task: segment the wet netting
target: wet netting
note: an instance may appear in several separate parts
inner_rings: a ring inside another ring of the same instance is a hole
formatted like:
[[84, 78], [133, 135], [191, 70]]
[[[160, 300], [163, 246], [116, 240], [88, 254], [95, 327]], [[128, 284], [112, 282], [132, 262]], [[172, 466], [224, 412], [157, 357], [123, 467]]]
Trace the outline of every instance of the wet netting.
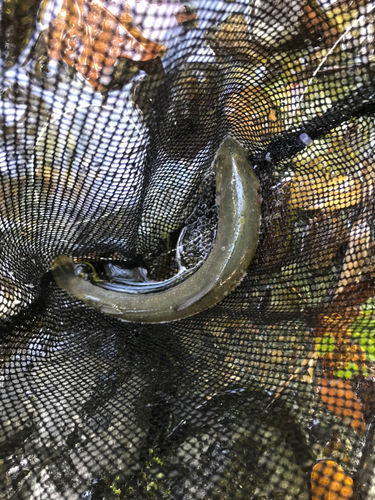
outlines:
[[228, 500], [235, 499], [361, 500], [375, 498], [375, 223], [374, 200], [375, 164], [375, 3], [368, 0], [289, 0], [197, 1], [161, 0], [1, 0], [0, 72], [0, 500], [110, 499]]

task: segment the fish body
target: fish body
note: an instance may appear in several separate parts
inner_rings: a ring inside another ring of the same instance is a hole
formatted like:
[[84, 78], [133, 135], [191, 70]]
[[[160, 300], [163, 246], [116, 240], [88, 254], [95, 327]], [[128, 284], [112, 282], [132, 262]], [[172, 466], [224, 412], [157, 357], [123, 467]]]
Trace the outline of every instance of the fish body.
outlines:
[[110, 290], [95, 285], [76, 275], [73, 260], [68, 256], [60, 255], [52, 262], [51, 267], [56, 283], [63, 289], [89, 306], [97, 308], [102, 312], [126, 321], [145, 323], [163, 323], [181, 319], [202, 312], [218, 303], [241, 282], [254, 256], [258, 243], [261, 213], [259, 190], [259, 182], [249, 161], [247, 153], [235, 139], [228, 137], [222, 143], [213, 162], [216, 173], [216, 200], [219, 207], [219, 221], [216, 240], [208, 257], [198, 270], [184, 280], [166, 289], [151, 291], [153, 287], [148, 287], [149, 293], [134, 293]]

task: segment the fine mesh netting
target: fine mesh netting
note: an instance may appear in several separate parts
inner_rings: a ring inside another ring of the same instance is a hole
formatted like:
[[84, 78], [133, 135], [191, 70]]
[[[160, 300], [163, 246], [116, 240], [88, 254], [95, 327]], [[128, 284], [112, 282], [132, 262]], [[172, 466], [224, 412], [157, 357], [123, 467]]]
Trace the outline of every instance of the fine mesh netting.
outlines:
[[[368, 0], [245, 0], [241, 1], [117, 0], [1, 0], [0, 189], [0, 498], [9, 500], [110, 499], [229, 500], [234, 499], [375, 500], [375, 224], [374, 201], [375, 159], [375, 3]], [[228, 134], [244, 146], [259, 181], [262, 213], [257, 251], [241, 284], [212, 308], [174, 322], [147, 324], [122, 321], [87, 305], [58, 287], [50, 270], [52, 260], [63, 254], [72, 257], [83, 280], [156, 283], [203, 268], [216, 240], [220, 220], [213, 162], [221, 143]]]

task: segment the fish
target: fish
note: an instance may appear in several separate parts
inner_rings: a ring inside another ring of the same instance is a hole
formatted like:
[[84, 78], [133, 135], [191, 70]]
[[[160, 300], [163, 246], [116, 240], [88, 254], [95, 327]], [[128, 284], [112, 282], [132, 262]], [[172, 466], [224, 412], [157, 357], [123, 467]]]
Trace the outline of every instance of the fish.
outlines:
[[124, 291], [117, 291], [100, 287], [76, 274], [73, 259], [67, 255], [60, 255], [51, 261], [51, 271], [57, 285], [74, 297], [86, 304], [97, 309], [103, 313], [124, 321], [142, 323], [165, 323], [186, 318], [204, 311], [214, 306], [237, 287], [244, 277], [255, 254], [258, 243], [261, 220], [261, 198], [259, 193], [260, 185], [245, 149], [233, 137], [226, 137], [220, 146], [213, 162], [216, 179], [216, 202], [219, 208], [219, 220], [216, 238], [210, 253], [205, 261], [196, 271], [181, 282], [177, 282], [167, 289], [156, 286], [154, 292], [151, 283], [147, 293], [131, 293], [129, 287], [124, 286]]

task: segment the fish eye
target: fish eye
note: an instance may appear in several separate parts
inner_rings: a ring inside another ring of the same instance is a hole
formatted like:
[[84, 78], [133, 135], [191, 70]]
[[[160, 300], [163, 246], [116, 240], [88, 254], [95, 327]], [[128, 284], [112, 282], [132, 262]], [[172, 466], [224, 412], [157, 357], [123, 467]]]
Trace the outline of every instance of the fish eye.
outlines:
[[75, 266], [75, 274], [80, 277], [84, 279], [86, 281], [90, 281], [94, 278], [95, 271], [91, 263], [86, 262], [84, 263], [80, 263], [76, 265]]

